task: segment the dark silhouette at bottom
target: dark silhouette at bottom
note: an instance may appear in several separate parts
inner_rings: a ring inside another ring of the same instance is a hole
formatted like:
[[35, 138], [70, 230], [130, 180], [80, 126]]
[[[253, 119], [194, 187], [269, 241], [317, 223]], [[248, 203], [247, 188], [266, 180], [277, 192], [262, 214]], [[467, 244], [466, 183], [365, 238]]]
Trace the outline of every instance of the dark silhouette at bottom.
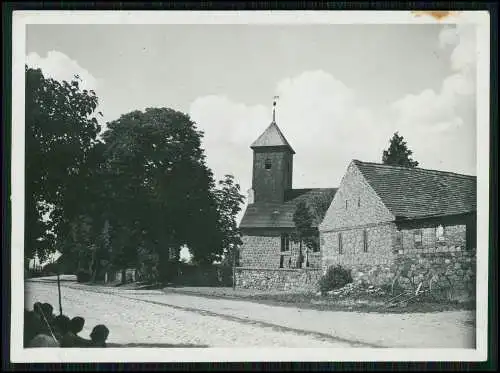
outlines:
[[82, 331], [85, 324], [85, 319], [81, 317], [75, 317], [72, 319], [64, 315], [55, 316], [53, 313], [53, 307], [48, 303], [44, 303], [36, 302], [32, 311], [24, 310], [24, 347], [52, 347], [75, 348], [102, 348], [107, 347], [106, 342], [109, 335], [109, 330], [106, 326], [101, 324], [94, 327], [90, 335], [90, 339], [85, 339], [78, 335]]

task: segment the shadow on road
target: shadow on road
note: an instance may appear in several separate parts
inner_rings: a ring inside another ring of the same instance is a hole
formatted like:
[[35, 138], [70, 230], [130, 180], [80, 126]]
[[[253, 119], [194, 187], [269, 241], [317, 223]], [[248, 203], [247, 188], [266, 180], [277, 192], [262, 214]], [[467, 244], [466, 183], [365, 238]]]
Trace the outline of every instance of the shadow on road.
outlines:
[[133, 343], [123, 344], [111, 343], [107, 343], [107, 348], [127, 348], [125, 347], [132, 348], [205, 348], [210, 347], [207, 345], [184, 344], [177, 344], [155, 343]]

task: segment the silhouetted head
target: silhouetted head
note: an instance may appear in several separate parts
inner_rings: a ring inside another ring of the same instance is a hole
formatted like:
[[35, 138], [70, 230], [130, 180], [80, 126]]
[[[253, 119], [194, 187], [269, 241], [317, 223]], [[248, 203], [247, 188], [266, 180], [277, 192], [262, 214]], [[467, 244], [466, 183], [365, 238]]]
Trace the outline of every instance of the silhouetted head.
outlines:
[[36, 314], [41, 314], [42, 308], [42, 303], [40, 302], [35, 302], [33, 308], [34, 312], [38, 313]]
[[70, 331], [75, 334], [77, 334], [82, 331], [82, 330], [84, 326], [85, 322], [84, 318], [80, 317], [75, 317], [71, 319], [70, 324]]
[[101, 324], [94, 327], [90, 335], [91, 340], [97, 345], [104, 345], [106, 340], [108, 337], [109, 333], [109, 329], [104, 325]]
[[70, 320], [67, 316], [63, 315], [59, 315], [55, 317], [54, 322], [54, 326], [63, 334], [67, 333], [70, 329]]
[[41, 307], [42, 307], [43, 315], [44, 313], [45, 317], [52, 317], [53, 315], [53, 306], [51, 304], [47, 303], [43, 303]]

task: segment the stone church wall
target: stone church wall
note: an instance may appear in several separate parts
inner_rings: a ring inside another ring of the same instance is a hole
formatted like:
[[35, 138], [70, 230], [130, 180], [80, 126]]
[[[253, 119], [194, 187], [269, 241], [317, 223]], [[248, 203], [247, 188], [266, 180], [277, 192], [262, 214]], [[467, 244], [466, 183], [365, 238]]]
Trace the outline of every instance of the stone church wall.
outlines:
[[277, 268], [273, 269], [265, 268], [242, 268], [240, 267], [235, 269], [236, 275], [236, 288], [276, 291], [281, 291], [316, 292], [318, 289], [318, 282], [322, 274], [321, 269], [299, 269]]
[[246, 235], [242, 236], [243, 243], [240, 249], [240, 266], [245, 267], [279, 268], [280, 261], [281, 239], [280, 235], [263, 235], [264, 233], [261, 235]]
[[[368, 252], [362, 252], [362, 230], [355, 229], [342, 232], [344, 241], [343, 254], [338, 253], [338, 232], [332, 232], [324, 233], [322, 237], [323, 270], [338, 264], [350, 270], [354, 283], [364, 283], [377, 286], [396, 284], [403, 289], [415, 291], [421, 281], [425, 287], [433, 286], [435, 294], [457, 300], [470, 300], [475, 298], [476, 270], [476, 252], [475, 248], [468, 250], [466, 243], [466, 226], [462, 224], [451, 225], [445, 226], [443, 240], [436, 239], [436, 228], [427, 227], [396, 230], [394, 224], [383, 224], [366, 230], [374, 240], [373, 244], [369, 243]], [[422, 232], [422, 243], [417, 246], [414, 241], [415, 232]]]
[[[360, 264], [381, 265], [387, 265], [393, 262], [395, 256], [392, 250], [395, 231], [395, 224], [389, 223], [378, 225], [345, 230], [327, 232], [321, 233], [322, 268], [325, 270], [330, 266], [339, 264], [347, 267]], [[342, 237], [342, 251], [339, 253], [339, 233]], [[364, 252], [364, 236], [366, 230], [367, 246]]]
[[[240, 249], [240, 267], [247, 267], [270, 268], [280, 268], [281, 257], [283, 257], [283, 268], [295, 268], [300, 251], [298, 242], [290, 242], [288, 251], [281, 251], [281, 234], [274, 232], [265, 232], [261, 231], [251, 235], [242, 235], [242, 241], [243, 243]], [[310, 268], [321, 268], [322, 260], [320, 251], [314, 252], [310, 249], [307, 254], [304, 247], [303, 249], [304, 262], [302, 266], [305, 266], [306, 255], [308, 259]]]

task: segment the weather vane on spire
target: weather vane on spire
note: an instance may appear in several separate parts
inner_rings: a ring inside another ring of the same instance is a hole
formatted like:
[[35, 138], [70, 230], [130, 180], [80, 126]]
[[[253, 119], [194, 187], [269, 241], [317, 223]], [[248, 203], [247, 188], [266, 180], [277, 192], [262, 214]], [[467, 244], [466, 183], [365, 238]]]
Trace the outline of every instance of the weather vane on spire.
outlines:
[[273, 117], [272, 122], [275, 123], [275, 114], [276, 104], [276, 100], [280, 97], [278, 96], [274, 96], [273, 101]]

